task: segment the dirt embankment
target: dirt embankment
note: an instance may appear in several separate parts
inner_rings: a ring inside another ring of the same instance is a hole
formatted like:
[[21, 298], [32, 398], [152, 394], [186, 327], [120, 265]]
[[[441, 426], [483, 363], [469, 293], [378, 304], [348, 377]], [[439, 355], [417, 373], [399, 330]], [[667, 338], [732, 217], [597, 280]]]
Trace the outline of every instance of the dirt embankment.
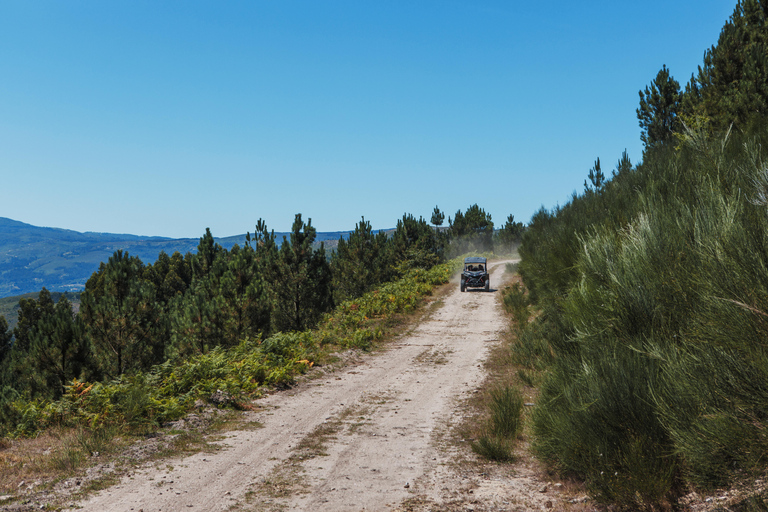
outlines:
[[[496, 297], [500, 294], [472, 290], [461, 294], [457, 284], [427, 319], [379, 353], [362, 355], [339, 372], [318, 376], [287, 392], [277, 393], [258, 401], [258, 410], [248, 413], [250, 422], [258, 422], [259, 428], [229, 432], [219, 443], [222, 450], [144, 465], [111, 487], [78, 504], [71, 510], [102, 512], [154, 511], [301, 510], [323, 511], [430, 510], [586, 510], [590, 508], [557, 485], [543, 481], [530, 458], [523, 456], [516, 465], [497, 465], [478, 462], [465, 440], [456, 439], [456, 427], [462, 420], [462, 411], [484, 379], [483, 363], [491, 346], [501, 340], [507, 326]], [[503, 261], [492, 268], [492, 284], [499, 285], [504, 275]]]

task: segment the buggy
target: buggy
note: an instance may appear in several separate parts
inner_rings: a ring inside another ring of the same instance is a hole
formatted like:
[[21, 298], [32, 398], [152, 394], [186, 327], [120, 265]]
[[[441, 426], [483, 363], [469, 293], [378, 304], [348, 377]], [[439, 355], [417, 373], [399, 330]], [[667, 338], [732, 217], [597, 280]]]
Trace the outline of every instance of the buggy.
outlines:
[[462, 273], [460, 286], [461, 292], [465, 291], [467, 287], [478, 288], [484, 288], [486, 292], [490, 290], [490, 281], [487, 269], [487, 259], [482, 257], [467, 257], [464, 261], [464, 268]]

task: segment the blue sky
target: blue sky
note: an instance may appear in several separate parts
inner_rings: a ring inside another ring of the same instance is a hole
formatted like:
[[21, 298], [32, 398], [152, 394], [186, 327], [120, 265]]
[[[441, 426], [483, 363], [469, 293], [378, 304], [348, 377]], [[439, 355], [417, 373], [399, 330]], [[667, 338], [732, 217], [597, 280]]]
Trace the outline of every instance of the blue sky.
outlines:
[[216, 237], [250, 232], [260, 217], [275, 231], [288, 231], [297, 212], [311, 218], [318, 231], [350, 230], [363, 215], [376, 228], [393, 227], [404, 212], [429, 218], [436, 204], [449, 216], [478, 202], [500, 227], [509, 214], [526, 223], [537, 209], [566, 203], [573, 191], [579, 191], [597, 156], [608, 175], [625, 149], [635, 164], [643, 155], [637, 118], [638, 91], [648, 85], [664, 63], [682, 85], [690, 78], [735, 7], [735, 1], [685, 0], [550, 2], [420, 0], [147, 1], [0, 1], [0, 215], [32, 224], [77, 230], [177, 237], [199, 237], [209, 226]]

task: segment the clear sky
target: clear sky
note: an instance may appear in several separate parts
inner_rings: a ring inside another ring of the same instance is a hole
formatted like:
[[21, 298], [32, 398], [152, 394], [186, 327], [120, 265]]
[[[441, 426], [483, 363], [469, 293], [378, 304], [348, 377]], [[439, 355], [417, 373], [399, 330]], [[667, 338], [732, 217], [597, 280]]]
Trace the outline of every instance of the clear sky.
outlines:
[[665, 63], [679, 83], [686, 83], [734, 10], [735, 0], [558, 1], [472, 0], [262, 0], [244, 1], [0, 0], [0, 216], [38, 225], [78, 230], [176, 237], [200, 237], [208, 226], [216, 237], [251, 232], [260, 217], [275, 231], [288, 231], [297, 212], [311, 218], [318, 231], [348, 230], [363, 216], [376, 228], [390, 228], [406, 212], [429, 219], [436, 204], [449, 216], [478, 202], [500, 227], [510, 213], [526, 224], [537, 209], [566, 203], [573, 191], [580, 191], [597, 156], [608, 176], [625, 148], [634, 164], [643, 156], [637, 119], [638, 94]]

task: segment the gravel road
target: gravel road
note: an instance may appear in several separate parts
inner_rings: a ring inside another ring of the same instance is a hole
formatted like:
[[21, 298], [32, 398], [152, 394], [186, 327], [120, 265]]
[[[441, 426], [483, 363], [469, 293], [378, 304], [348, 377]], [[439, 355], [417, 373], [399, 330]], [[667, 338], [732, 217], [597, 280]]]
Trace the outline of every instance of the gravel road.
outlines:
[[[446, 438], [449, 426], [454, 423], [458, 404], [472, 395], [484, 378], [482, 363], [491, 345], [499, 340], [506, 327], [495, 289], [460, 292], [457, 284], [434, 311], [414, 329], [388, 345], [383, 351], [365, 355], [339, 372], [320, 375], [287, 392], [275, 393], [257, 402], [259, 409], [249, 414], [249, 420], [259, 422], [262, 427], [227, 433], [219, 451], [143, 466], [117, 484], [78, 504], [78, 510], [99, 512], [269, 510], [371, 511], [400, 510], [416, 497], [439, 505], [461, 483]], [[505, 261], [492, 265], [491, 284], [501, 283]]]

